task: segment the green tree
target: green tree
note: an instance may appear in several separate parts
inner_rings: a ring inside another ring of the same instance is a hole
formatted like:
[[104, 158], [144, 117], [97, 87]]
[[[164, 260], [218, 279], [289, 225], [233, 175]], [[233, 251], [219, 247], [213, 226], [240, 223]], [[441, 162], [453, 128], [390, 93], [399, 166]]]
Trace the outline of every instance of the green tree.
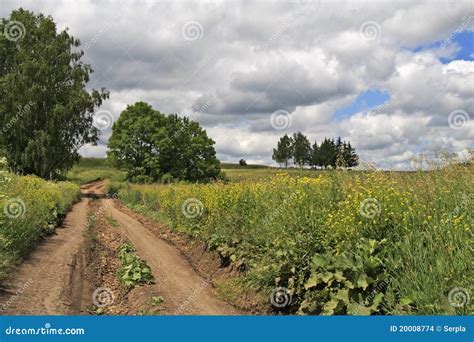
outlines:
[[240, 159], [239, 161], [239, 165], [242, 166], [247, 166], [247, 163], [244, 159]]
[[3, 128], [0, 143], [12, 169], [18, 173], [35, 174], [44, 178], [50, 178], [66, 171], [79, 159], [78, 149], [83, 145], [89, 143], [95, 144], [100, 132], [92, 125], [94, 112], [108, 96], [106, 89], [87, 91], [86, 85], [93, 70], [88, 64], [84, 64], [81, 60], [83, 53], [80, 49], [80, 41], [69, 35], [67, 30], [58, 32], [53, 18], [21, 9], [12, 12], [9, 17], [0, 21], [0, 122]]
[[320, 149], [316, 141], [315, 141], [312, 147], [311, 152], [311, 160], [310, 165], [314, 167], [318, 167], [322, 166], [321, 160]]
[[344, 157], [346, 164], [347, 167], [354, 167], [358, 165], [359, 163], [359, 158], [355, 151], [355, 150], [351, 145], [349, 141], [345, 150], [345, 157]]
[[138, 102], [133, 105], [129, 105], [121, 114], [118, 120], [114, 123], [109, 141], [108, 157], [112, 164], [127, 171], [127, 178], [132, 181], [153, 181], [172, 178], [180, 180], [199, 181], [207, 181], [218, 178], [220, 174], [220, 163], [217, 159], [213, 145], [214, 141], [208, 137], [205, 131], [200, 127], [198, 123], [187, 118], [182, 118], [175, 114], [167, 116], [153, 109], [148, 103]]
[[329, 139], [325, 138], [321, 144], [319, 148], [320, 162], [323, 167], [326, 168], [329, 166], [335, 165], [335, 160], [336, 150], [334, 140]]
[[309, 141], [305, 135], [300, 132], [293, 134], [293, 159], [295, 164], [302, 168], [305, 164], [309, 164], [311, 159], [311, 145]]
[[282, 164], [287, 168], [288, 167], [288, 163], [291, 159], [293, 155], [293, 139], [286, 134], [282, 137], [281, 137], [277, 145], [277, 149], [273, 149], [273, 152], [272, 159], [276, 161], [277, 163]]

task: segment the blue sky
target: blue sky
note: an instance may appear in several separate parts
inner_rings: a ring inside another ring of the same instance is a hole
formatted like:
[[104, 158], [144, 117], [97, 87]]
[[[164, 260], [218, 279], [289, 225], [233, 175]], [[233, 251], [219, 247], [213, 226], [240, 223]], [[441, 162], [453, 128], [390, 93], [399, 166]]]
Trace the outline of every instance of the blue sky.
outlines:
[[348, 117], [359, 112], [367, 112], [371, 109], [381, 105], [388, 101], [390, 97], [389, 93], [386, 91], [374, 89], [370, 89], [364, 92], [363, 92], [357, 96], [353, 103], [348, 106], [339, 109], [334, 113], [335, 119], [343, 119]]
[[432, 43], [427, 45], [423, 45], [419, 46], [411, 51], [416, 52], [426, 50], [436, 49], [448, 44], [445, 43], [453, 44], [458, 47], [458, 51], [453, 55], [448, 58], [446, 57], [441, 57], [440, 60], [444, 65], [454, 60], [459, 60], [474, 61], [474, 31], [464, 30], [459, 33], [455, 31], [451, 35], [453, 39], [448, 38], [445, 40], [440, 41], [436, 41]]

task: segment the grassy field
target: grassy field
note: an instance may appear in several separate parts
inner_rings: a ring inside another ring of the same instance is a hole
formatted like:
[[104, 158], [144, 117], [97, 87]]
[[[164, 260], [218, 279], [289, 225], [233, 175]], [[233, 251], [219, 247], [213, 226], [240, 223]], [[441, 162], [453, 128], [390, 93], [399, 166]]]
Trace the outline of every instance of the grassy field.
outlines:
[[472, 260], [473, 237], [472, 198], [474, 187], [473, 166], [450, 166], [437, 171], [405, 173], [399, 172], [311, 171], [263, 169], [231, 169], [225, 171], [233, 182], [208, 184], [137, 185], [113, 184], [109, 187], [118, 192], [122, 201], [132, 209], [168, 225], [176, 231], [187, 234], [206, 242], [209, 248], [218, 251], [226, 263], [231, 263], [240, 270], [239, 287], [255, 289], [273, 294], [275, 308], [301, 314], [463, 314], [472, 313], [472, 306], [465, 301], [465, 294], [474, 292]]
[[239, 292], [249, 289], [271, 294], [274, 309], [299, 314], [473, 314], [472, 305], [465, 301], [466, 295], [474, 291], [472, 283], [474, 276], [472, 265], [473, 240], [472, 195], [474, 188], [473, 165], [452, 165], [435, 171], [392, 172], [323, 171], [223, 165], [228, 182], [208, 184], [131, 184], [121, 181], [125, 174], [107, 166], [103, 160], [84, 159], [67, 177], [80, 183], [107, 178], [109, 190], [118, 193], [125, 204], [134, 210], [166, 224], [177, 232], [205, 241], [209, 249], [218, 251], [223, 261], [240, 270], [240, 277], [223, 290], [239, 297]]
[[122, 181], [125, 177], [125, 173], [121, 171], [115, 169], [109, 166], [104, 158], [82, 158], [80, 162], [75, 165], [68, 173], [66, 177], [69, 180], [75, 182], [79, 184], [83, 184], [102, 179], [108, 179], [114, 181]]
[[[67, 175], [68, 180], [82, 184], [101, 179], [108, 179], [112, 181], [123, 181], [125, 178], [125, 172], [120, 171], [108, 165], [105, 158], [82, 158], [81, 161], [72, 168]], [[237, 164], [223, 163], [222, 170], [227, 178], [232, 182], [241, 181], [266, 179], [282, 172], [282, 169], [259, 165], [249, 165], [243, 167]], [[302, 170], [291, 168], [283, 171], [293, 176], [300, 176], [315, 177], [319, 175], [322, 171], [310, 170]]]
[[316, 170], [298, 169], [289, 169], [285, 170], [276, 168], [248, 168], [245, 167], [241, 168], [224, 168], [222, 169], [228, 179], [233, 182], [248, 181], [254, 181], [266, 179], [273, 177], [282, 172], [288, 174], [292, 176], [305, 177], [316, 177], [320, 175], [323, 171]]

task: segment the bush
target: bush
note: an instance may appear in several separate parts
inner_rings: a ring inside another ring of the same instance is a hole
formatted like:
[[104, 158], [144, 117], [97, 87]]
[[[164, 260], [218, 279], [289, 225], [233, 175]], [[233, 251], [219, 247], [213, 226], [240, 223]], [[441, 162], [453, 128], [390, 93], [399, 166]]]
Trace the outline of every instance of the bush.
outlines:
[[153, 279], [152, 275], [151, 270], [148, 265], [136, 255], [134, 246], [130, 243], [124, 243], [120, 248], [119, 252], [119, 256], [121, 263], [121, 265], [118, 271], [118, 275], [120, 280], [124, 286], [129, 288], [134, 287], [142, 283], [151, 283]]
[[0, 279], [4, 277], [8, 269], [19, 259], [27, 255], [34, 247], [39, 239], [54, 232], [55, 227], [63, 218], [73, 203], [80, 198], [80, 191], [79, 186], [66, 182], [49, 182], [34, 176], [18, 176], [2, 171], [0, 182], [0, 256], [2, 260], [0, 267]]

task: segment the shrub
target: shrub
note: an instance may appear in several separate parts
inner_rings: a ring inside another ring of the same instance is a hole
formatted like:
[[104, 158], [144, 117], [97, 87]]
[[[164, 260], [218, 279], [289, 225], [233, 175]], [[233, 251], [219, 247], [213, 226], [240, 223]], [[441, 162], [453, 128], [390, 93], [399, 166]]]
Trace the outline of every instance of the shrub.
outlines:
[[130, 243], [124, 243], [120, 248], [119, 252], [119, 256], [121, 263], [121, 265], [118, 271], [118, 275], [120, 280], [124, 285], [126, 287], [134, 287], [141, 283], [151, 283], [153, 279], [152, 275], [151, 270], [148, 265], [136, 255], [134, 246]]
[[0, 267], [0, 280], [18, 259], [27, 255], [34, 247], [39, 239], [54, 232], [55, 227], [62, 219], [70, 208], [72, 204], [80, 198], [80, 191], [79, 186], [66, 182], [49, 182], [34, 176], [19, 176], [8, 173], [2, 172], [0, 183], [0, 256], [2, 260]]

